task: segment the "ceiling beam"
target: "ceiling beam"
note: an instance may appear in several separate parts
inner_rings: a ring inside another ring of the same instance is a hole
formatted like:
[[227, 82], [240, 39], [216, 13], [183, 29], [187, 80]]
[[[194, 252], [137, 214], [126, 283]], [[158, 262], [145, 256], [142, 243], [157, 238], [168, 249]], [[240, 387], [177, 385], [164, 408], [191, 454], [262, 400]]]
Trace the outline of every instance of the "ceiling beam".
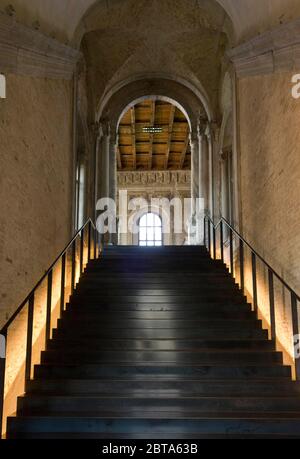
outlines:
[[184, 145], [181, 156], [179, 169], [181, 170], [183, 169], [186, 157], [189, 144], [190, 138], [190, 134], [188, 130], [187, 134], [186, 139], [184, 143]]
[[166, 152], [165, 163], [165, 169], [168, 170], [169, 159], [170, 155], [172, 139], [173, 129], [175, 115], [176, 107], [172, 105], [170, 107], [170, 115], [168, 129], [168, 139]]
[[135, 107], [134, 107], [132, 108], [131, 109], [131, 129], [132, 147], [133, 165], [133, 169], [135, 170], [137, 166], [136, 146], [136, 124]]
[[[154, 134], [152, 133], [149, 138], [149, 162], [148, 169], [151, 170], [152, 170], [153, 164], [153, 150]], [[150, 115], [150, 127], [153, 127], [155, 123], [156, 107], [156, 103], [153, 99], [153, 101], [151, 101]]]

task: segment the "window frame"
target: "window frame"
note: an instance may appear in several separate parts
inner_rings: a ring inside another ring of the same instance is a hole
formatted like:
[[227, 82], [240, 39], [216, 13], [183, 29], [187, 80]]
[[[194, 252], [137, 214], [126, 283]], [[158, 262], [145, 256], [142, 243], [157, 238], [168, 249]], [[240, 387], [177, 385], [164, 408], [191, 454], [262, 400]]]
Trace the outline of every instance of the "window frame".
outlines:
[[[163, 225], [162, 218], [157, 214], [152, 212], [148, 212], [141, 217], [139, 221], [139, 225], [138, 242], [139, 247], [163, 247]], [[142, 229], [146, 230], [146, 238], [141, 238], [141, 231]], [[148, 221], [149, 216], [154, 216], [153, 224], [149, 224]], [[157, 239], [155, 234], [157, 229], [160, 229], [160, 239]], [[149, 236], [149, 232], [151, 235], [152, 230], [153, 238]], [[145, 224], [142, 223], [145, 218]], [[157, 223], [159, 219], [159, 225]]]

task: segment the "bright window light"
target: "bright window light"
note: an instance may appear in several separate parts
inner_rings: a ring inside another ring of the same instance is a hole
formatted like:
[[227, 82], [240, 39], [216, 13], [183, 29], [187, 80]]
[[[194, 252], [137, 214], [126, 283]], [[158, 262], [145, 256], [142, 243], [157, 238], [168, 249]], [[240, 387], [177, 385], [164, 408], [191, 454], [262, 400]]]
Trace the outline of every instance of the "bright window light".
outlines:
[[143, 216], [140, 220], [139, 229], [139, 245], [143, 247], [158, 247], [163, 245], [162, 230], [162, 222], [161, 218], [157, 215], [152, 213], [148, 213]]

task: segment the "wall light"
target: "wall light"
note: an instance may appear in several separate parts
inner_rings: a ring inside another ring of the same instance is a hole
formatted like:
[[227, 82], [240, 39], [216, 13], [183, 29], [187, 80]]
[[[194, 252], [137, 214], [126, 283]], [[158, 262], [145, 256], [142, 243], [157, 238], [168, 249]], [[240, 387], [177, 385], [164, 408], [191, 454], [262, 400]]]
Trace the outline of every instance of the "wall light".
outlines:
[[2, 74], [0, 74], [0, 98], [5, 99], [6, 97], [6, 77]]
[[148, 127], [144, 127], [143, 129], [143, 133], [151, 133], [149, 134], [161, 133], [163, 132], [163, 128], [158, 126], [152, 126]]

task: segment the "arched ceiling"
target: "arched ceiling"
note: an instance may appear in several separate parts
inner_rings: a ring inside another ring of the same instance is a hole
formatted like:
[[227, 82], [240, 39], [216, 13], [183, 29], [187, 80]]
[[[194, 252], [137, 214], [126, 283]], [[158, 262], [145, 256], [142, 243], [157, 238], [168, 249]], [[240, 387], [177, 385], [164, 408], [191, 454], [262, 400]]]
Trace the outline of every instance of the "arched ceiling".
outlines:
[[[183, 113], [174, 105], [159, 99], [144, 99], [130, 108], [123, 116], [120, 122], [118, 130], [118, 170], [177, 170], [191, 170], [191, 154], [189, 142], [190, 129], [188, 121]], [[152, 132], [152, 128], [157, 131]]]
[[146, 0], [113, 0], [108, 10], [103, 3], [92, 9], [84, 22], [86, 31], [83, 41], [83, 48], [88, 70], [88, 80], [91, 91], [91, 98], [96, 104], [110, 87], [117, 84], [133, 75], [143, 75], [167, 74], [185, 78], [198, 88], [204, 88], [212, 110], [217, 107], [220, 75], [222, 58], [228, 43], [228, 35], [230, 35], [230, 21], [221, 7], [213, 0], [202, 0], [196, 3], [189, 0], [160, 0], [150, 2]]
[[[0, 0], [0, 10], [12, 13], [15, 8], [15, 19], [76, 47], [81, 47], [85, 57], [90, 118], [94, 119], [99, 103], [111, 88], [137, 75], [172, 75], [173, 79], [184, 79], [201, 93], [208, 102], [210, 112], [216, 121], [220, 114], [220, 84], [224, 69], [224, 56], [226, 49], [245, 39], [300, 16], [300, 0], [101, 0]], [[9, 1], [11, 6], [7, 7]]]
[[[45, 33], [53, 36], [64, 42], [72, 42], [76, 31], [82, 19], [90, 8], [96, 3], [102, 3], [107, 7], [114, 3], [121, 3], [114, 0], [75, 0], [0, 0], [0, 10], [4, 12], [9, 4], [13, 6], [16, 12], [16, 16], [17, 20], [30, 26], [40, 24], [41, 30]], [[217, 0], [227, 13], [233, 23], [236, 37], [238, 41], [248, 38], [264, 31], [283, 22], [287, 22], [296, 18], [300, 17], [300, 4], [299, 0]], [[203, 0], [190, 0], [191, 6], [203, 3]], [[207, 0], [206, 3], [212, 2], [212, 0]], [[143, 3], [143, 0], [141, 0], [137, 3]], [[152, 4], [157, 0], [152, 0]], [[173, 0], [174, 5], [177, 0]], [[125, 4], [125, 0], [121, 1]]]

